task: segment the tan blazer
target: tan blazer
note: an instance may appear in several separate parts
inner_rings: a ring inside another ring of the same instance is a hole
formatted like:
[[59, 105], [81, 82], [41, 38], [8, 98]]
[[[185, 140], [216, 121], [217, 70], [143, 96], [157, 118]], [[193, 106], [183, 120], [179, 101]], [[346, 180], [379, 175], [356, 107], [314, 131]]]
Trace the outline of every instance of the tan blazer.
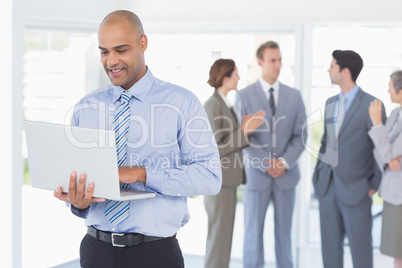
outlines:
[[243, 185], [246, 181], [243, 165], [242, 153], [241, 149], [247, 146], [249, 142], [246, 134], [242, 131], [238, 122], [236, 116], [232, 110], [228, 108], [224, 101], [216, 90], [213, 95], [208, 99], [204, 105], [218, 145], [222, 168], [222, 178], [223, 176], [222, 186], [231, 187], [236, 187], [243, 183]]

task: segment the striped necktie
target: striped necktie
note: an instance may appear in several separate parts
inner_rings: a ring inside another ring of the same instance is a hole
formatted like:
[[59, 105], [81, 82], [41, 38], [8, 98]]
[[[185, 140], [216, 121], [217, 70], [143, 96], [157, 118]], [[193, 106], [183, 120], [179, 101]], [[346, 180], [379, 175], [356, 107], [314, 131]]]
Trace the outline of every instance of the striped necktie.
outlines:
[[[120, 99], [121, 101], [120, 105], [116, 111], [113, 123], [113, 128], [115, 132], [116, 142], [117, 161], [119, 166], [124, 166], [126, 161], [127, 153], [127, 139], [129, 127], [130, 117], [130, 109], [129, 102], [132, 97], [131, 93], [126, 89], [122, 94]], [[106, 217], [113, 226], [115, 226], [119, 224], [123, 221], [128, 218], [130, 201], [120, 201], [108, 200], [106, 206], [105, 212], [104, 213]], [[130, 186], [128, 184], [122, 183], [120, 188], [127, 188]]]

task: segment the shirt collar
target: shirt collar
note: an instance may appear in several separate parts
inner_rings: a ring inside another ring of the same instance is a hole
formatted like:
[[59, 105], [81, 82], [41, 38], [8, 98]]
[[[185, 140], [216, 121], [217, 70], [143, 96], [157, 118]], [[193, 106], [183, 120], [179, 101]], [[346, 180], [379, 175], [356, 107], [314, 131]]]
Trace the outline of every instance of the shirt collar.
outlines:
[[[155, 77], [153, 75], [149, 68], [147, 66], [147, 70], [144, 76], [132, 86], [129, 90], [129, 91], [134, 97], [142, 102], [144, 101], [146, 97], [154, 82]], [[112, 85], [114, 89], [113, 98], [113, 103], [115, 103], [119, 100], [121, 95], [124, 91], [125, 89], [120, 86], [116, 86]]]
[[355, 97], [357, 94], [359, 90], [359, 86], [357, 85], [356, 84], [353, 88], [346, 93], [344, 94], [341, 92], [338, 97], [338, 100], [342, 99], [341, 98], [341, 96], [344, 96], [345, 97], [345, 101], [348, 102], [352, 101]]
[[268, 91], [271, 87], [272, 89], [273, 87], [274, 91], [278, 91], [279, 89], [279, 83], [280, 85], [278, 78], [272, 85], [270, 84], [261, 77], [260, 78], [259, 80], [262, 87], [265, 92], [269, 92]]
[[217, 90], [217, 92], [219, 95], [223, 100], [228, 108], [231, 108], [232, 106], [232, 105], [226, 96]]

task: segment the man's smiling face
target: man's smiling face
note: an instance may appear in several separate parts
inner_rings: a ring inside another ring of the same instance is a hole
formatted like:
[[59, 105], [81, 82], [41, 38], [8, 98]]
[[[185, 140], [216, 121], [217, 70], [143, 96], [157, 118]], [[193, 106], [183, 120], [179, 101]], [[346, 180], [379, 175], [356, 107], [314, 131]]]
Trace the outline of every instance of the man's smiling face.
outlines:
[[147, 39], [145, 35], [141, 35], [127, 20], [121, 19], [120, 20], [111, 22], [106, 22], [102, 24], [98, 31], [99, 47], [101, 55], [101, 61], [104, 68], [113, 85], [122, 87], [127, 90], [131, 87], [145, 74], [146, 70], [144, 58], [144, 52], [147, 46]]

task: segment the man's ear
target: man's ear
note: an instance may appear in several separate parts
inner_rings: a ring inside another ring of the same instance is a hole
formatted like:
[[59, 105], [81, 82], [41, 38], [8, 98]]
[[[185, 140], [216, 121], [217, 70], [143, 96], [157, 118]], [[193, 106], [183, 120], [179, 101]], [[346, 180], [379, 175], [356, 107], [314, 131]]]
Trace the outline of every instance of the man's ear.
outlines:
[[144, 34], [142, 34], [139, 43], [142, 53], [143, 51], [144, 53], [147, 48], [148, 43], [147, 38], [148, 37]]
[[262, 67], [263, 61], [262, 59], [258, 58], [257, 59], [258, 63], [260, 67]]
[[344, 76], [349, 77], [350, 77], [350, 80], [352, 78], [350, 70], [348, 68], [344, 68], [341, 72]]

